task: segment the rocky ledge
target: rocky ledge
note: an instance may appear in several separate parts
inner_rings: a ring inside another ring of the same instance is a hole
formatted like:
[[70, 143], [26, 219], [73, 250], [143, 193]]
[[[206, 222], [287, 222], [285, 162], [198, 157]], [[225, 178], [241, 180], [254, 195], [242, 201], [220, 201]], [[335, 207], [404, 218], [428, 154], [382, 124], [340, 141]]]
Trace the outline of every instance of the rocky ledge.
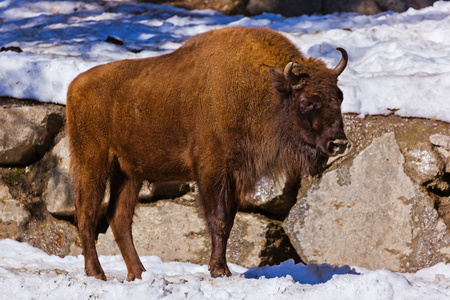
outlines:
[[[371, 269], [385, 268], [395, 271], [413, 271], [443, 261], [450, 262], [450, 124], [433, 120], [403, 118], [393, 115], [360, 117], [350, 114], [343, 116], [347, 134], [353, 144], [350, 153], [331, 162], [322, 176], [315, 178], [303, 178], [301, 188], [284, 177], [277, 183], [265, 178], [261, 179], [254, 193], [246, 196], [244, 209], [238, 213], [229, 242], [227, 255], [230, 262], [248, 267], [279, 263], [290, 258], [307, 263], [328, 263], [332, 265], [355, 265]], [[3, 98], [0, 104], [0, 238], [9, 238], [29, 243], [49, 253], [62, 256], [81, 254], [79, 237], [74, 222], [74, 196], [69, 174], [69, 154], [64, 124], [65, 114], [64, 106]], [[164, 260], [188, 261], [203, 264], [208, 262], [210, 247], [209, 235], [195, 204], [198, 195], [194, 183], [174, 184], [146, 184], [140, 194], [140, 201], [134, 219], [133, 233], [139, 255], [158, 255]], [[101, 255], [120, 254], [105, 219], [101, 214], [98, 229], [98, 249]]]

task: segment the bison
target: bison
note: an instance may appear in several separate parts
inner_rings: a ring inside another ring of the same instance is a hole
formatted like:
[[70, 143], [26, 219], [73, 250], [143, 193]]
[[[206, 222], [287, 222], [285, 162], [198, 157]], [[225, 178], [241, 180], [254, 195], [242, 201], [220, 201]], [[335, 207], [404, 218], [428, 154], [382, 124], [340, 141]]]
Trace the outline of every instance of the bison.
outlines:
[[128, 269], [128, 280], [140, 278], [144, 268], [134, 247], [131, 230], [134, 209], [143, 180], [151, 182], [175, 182], [196, 181], [200, 195], [199, 200], [211, 238], [212, 250], [208, 268], [212, 277], [231, 275], [225, 256], [227, 242], [240, 202], [261, 177], [285, 174], [317, 174], [324, 170], [328, 158], [342, 153], [346, 148], [348, 141], [344, 132], [340, 106], [344, 96], [337, 84], [337, 78], [346, 67], [348, 59], [346, 51], [338, 48], [343, 58], [333, 70], [316, 58], [305, 58], [286, 37], [270, 29], [234, 27], [210, 31], [193, 37], [177, 50], [169, 54], [151, 58], [122, 60], [95, 67], [79, 75], [70, 85], [67, 96], [67, 126], [71, 152], [71, 165], [76, 193], [76, 216], [81, 237], [87, 275], [106, 280], [95, 247], [95, 230], [98, 211], [103, 198], [108, 179], [110, 183], [110, 196], [107, 219]]

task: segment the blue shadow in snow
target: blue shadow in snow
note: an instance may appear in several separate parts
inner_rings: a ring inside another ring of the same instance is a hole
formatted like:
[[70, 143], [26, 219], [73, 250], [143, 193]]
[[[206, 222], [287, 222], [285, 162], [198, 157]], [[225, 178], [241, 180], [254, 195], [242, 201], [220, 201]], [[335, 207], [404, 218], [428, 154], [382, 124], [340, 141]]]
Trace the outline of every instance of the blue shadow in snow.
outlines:
[[263, 277], [268, 278], [285, 277], [290, 274], [294, 281], [303, 284], [311, 284], [311, 285], [328, 282], [334, 275], [350, 274], [359, 275], [354, 269], [346, 265], [341, 267], [336, 266], [334, 267], [328, 264], [320, 264], [322, 265], [313, 264], [305, 265], [301, 263], [297, 264], [296, 265], [292, 259], [275, 266], [267, 266], [259, 268], [257, 267], [251, 268], [243, 274], [246, 278], [258, 278]]

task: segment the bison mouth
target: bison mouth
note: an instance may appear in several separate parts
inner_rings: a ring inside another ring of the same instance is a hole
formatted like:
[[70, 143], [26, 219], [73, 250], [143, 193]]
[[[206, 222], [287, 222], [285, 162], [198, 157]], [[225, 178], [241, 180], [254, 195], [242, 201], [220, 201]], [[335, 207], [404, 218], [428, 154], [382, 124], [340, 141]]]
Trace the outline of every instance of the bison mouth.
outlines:
[[333, 157], [343, 155], [350, 148], [350, 144], [349, 140], [345, 139], [336, 139], [326, 142], [326, 143], [325, 147], [321, 147], [324, 153], [329, 157]]

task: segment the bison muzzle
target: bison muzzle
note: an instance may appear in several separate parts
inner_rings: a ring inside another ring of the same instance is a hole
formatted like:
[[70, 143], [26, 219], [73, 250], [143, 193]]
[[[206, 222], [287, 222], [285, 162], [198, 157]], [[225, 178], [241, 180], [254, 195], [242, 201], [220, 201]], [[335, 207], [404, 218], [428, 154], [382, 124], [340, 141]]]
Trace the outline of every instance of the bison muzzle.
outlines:
[[209, 266], [212, 277], [231, 275], [225, 256], [226, 245], [238, 207], [245, 194], [253, 189], [257, 180], [264, 176], [277, 176], [283, 174], [299, 178], [301, 174], [318, 174], [324, 170], [328, 158], [342, 153], [346, 149], [348, 141], [344, 132], [340, 106], [344, 97], [337, 85], [337, 78], [345, 68], [348, 60], [347, 53], [341, 48], [342, 58], [336, 68], [330, 69], [320, 60], [306, 57], [283, 35], [269, 29], [233, 27], [212, 31], [192, 37], [179, 49], [169, 54], [145, 59], [122, 60], [95, 67], [79, 75], [70, 85], [67, 97], [67, 126], [71, 152], [71, 169], [76, 190], [76, 216], [81, 237], [87, 275], [106, 280], [95, 247], [95, 230], [98, 211], [105, 193], [106, 185], [110, 181], [110, 198], [107, 213], [107, 218], [127, 267], [129, 280], [140, 278], [144, 268], [134, 247], [131, 230], [133, 214], [142, 182], [182, 182], [194, 180], [198, 184], [200, 205], [211, 236], [212, 250]]

